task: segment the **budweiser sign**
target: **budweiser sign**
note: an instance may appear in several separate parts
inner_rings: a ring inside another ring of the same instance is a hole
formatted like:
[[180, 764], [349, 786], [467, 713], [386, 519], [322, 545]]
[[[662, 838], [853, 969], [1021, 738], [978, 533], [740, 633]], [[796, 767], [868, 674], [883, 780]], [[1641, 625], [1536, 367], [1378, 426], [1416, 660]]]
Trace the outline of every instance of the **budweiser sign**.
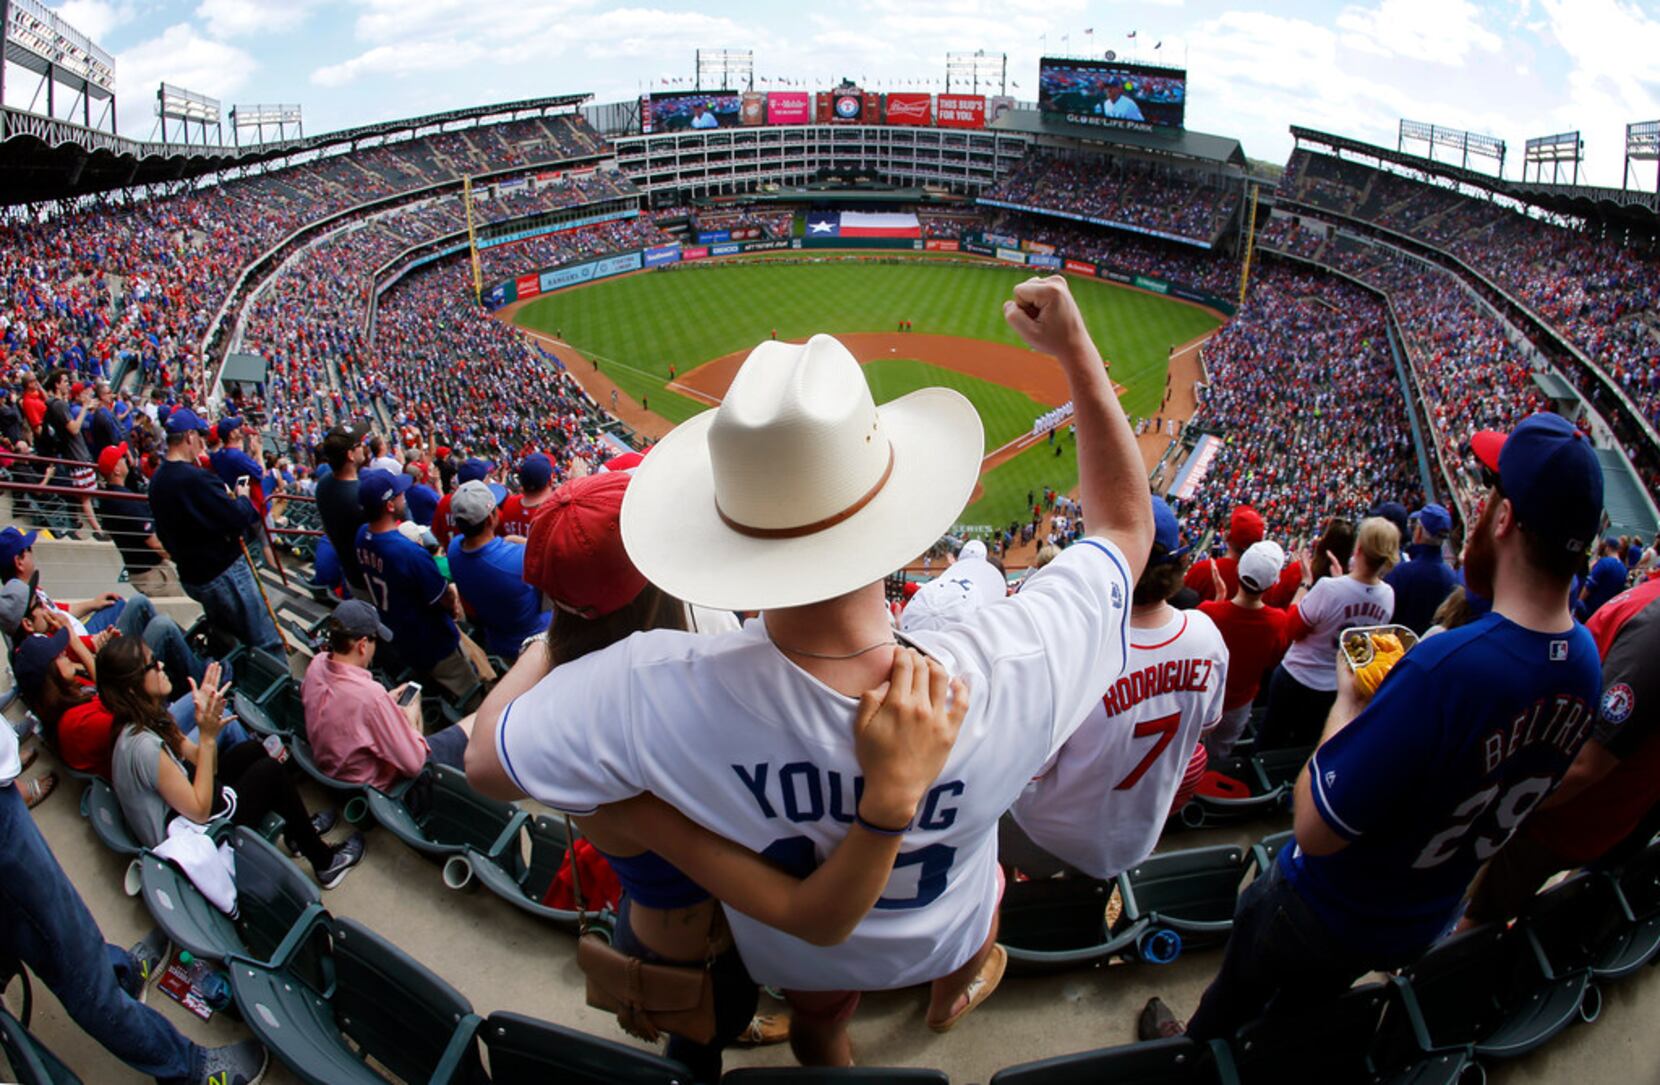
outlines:
[[891, 93], [886, 96], [886, 124], [893, 125], [929, 126], [932, 121], [932, 96], [928, 94], [910, 93]]

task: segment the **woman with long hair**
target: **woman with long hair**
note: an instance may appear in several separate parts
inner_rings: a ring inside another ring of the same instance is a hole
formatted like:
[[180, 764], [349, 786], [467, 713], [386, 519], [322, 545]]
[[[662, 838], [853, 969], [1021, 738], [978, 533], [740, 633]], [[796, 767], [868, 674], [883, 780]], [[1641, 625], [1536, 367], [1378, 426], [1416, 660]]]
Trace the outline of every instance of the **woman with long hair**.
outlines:
[[[715, 984], [715, 1036], [706, 1044], [671, 1035], [667, 1054], [687, 1064], [700, 1083], [719, 1080], [722, 1049], [746, 1031], [757, 1006], [757, 988], [735, 949], [721, 903], [819, 946], [842, 942], [883, 893], [898, 853], [901, 833], [876, 827], [908, 825], [945, 763], [967, 708], [967, 688], [936, 663], [911, 650], [900, 650], [887, 685], [862, 696], [853, 725], [863, 784], [850, 832], [817, 870], [804, 879], [793, 877], [756, 854], [697, 825], [650, 793], [602, 806], [576, 820], [583, 833], [609, 861], [624, 890], [612, 943], [620, 950], [645, 962], [707, 966]], [[701, 613], [646, 582], [625, 555], [617, 522], [628, 475], [602, 473], [563, 485], [534, 522], [524, 574], [554, 600], [554, 616], [544, 639], [526, 648], [519, 666], [487, 698], [509, 704], [539, 675], [646, 629], [691, 629]]]
[[363, 856], [363, 834], [355, 832], [346, 842], [332, 847], [321, 838], [335, 821], [332, 811], [312, 817], [282, 767], [268, 756], [261, 742], [245, 742], [221, 752], [218, 740], [225, 723], [225, 687], [219, 687], [219, 665], [211, 663], [202, 683], [190, 682], [197, 733], [196, 741], [184, 736], [167, 706], [172, 684], [147, 645], [137, 638], [115, 638], [98, 653], [99, 698], [112, 712], [118, 731], [112, 762], [113, 785], [130, 828], [145, 847], [154, 847], [165, 838], [167, 820], [176, 815], [200, 824], [215, 816], [228, 816], [235, 824], [257, 827], [270, 811], [283, 816], [289, 845], [309, 860], [319, 884], [332, 889]]
[[[1317, 743], [1337, 691], [1336, 660], [1343, 628], [1387, 624], [1394, 614], [1394, 591], [1382, 578], [1399, 562], [1400, 530], [1386, 518], [1370, 516], [1359, 525], [1347, 574], [1339, 563], [1332, 575], [1314, 582], [1305, 557], [1304, 588], [1308, 590], [1289, 610], [1287, 631], [1290, 646], [1271, 678], [1266, 712], [1258, 738], [1259, 748], [1270, 749], [1310, 745]], [[1336, 557], [1322, 550], [1320, 560], [1338, 561]]]

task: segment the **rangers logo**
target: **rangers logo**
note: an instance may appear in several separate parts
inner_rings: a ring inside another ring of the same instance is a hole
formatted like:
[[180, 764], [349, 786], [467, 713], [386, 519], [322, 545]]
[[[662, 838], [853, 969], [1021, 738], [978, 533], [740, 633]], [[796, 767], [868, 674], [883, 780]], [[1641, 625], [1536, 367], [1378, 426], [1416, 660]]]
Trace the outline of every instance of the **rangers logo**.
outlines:
[[1619, 683], [1610, 687], [1603, 696], [1601, 708], [1601, 716], [1610, 723], [1621, 724], [1629, 718], [1634, 708], [1635, 702], [1634, 692], [1629, 684]]
[[837, 95], [834, 104], [834, 111], [839, 118], [851, 120], [858, 117], [862, 109], [862, 102], [858, 96], [850, 95]]

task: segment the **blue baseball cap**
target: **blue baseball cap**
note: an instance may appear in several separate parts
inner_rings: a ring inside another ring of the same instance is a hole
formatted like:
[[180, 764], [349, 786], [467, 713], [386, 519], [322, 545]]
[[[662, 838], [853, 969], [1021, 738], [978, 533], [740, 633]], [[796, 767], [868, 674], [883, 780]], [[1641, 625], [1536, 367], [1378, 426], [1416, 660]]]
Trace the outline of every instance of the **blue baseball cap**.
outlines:
[[1371, 517], [1380, 517], [1396, 525], [1402, 541], [1410, 539], [1409, 518], [1405, 506], [1395, 501], [1383, 501], [1373, 505], [1368, 514]]
[[1413, 514], [1413, 518], [1421, 525], [1426, 534], [1437, 538], [1446, 536], [1451, 531], [1451, 518], [1447, 509], [1439, 503], [1429, 503]]
[[551, 482], [553, 474], [553, 465], [551, 460], [545, 453], [537, 452], [526, 457], [520, 465], [518, 475], [520, 483], [525, 489], [540, 490], [547, 487]]
[[358, 495], [360, 505], [367, 514], [378, 514], [383, 506], [408, 490], [413, 483], [413, 477], [406, 474], [397, 474], [381, 469], [370, 469], [360, 473]]
[[14, 526], [7, 526], [0, 534], [0, 568], [9, 572], [15, 569], [16, 558], [24, 551], [32, 548], [38, 536], [38, 531], [24, 532]]
[[11, 659], [13, 674], [20, 692], [27, 702], [35, 702], [56, 660], [67, 648], [71, 631], [66, 628], [59, 628], [50, 635], [26, 634], [18, 637]]
[[466, 461], [459, 467], [456, 476], [458, 485], [469, 481], [484, 480], [495, 467], [491, 462], [481, 459], [474, 458]]
[[1163, 555], [1152, 559], [1152, 563], [1165, 564], [1178, 560], [1186, 554], [1188, 548], [1180, 545], [1180, 528], [1174, 510], [1163, 498], [1156, 494], [1151, 497], [1154, 525], [1153, 544], [1166, 550]]
[[1498, 486], [1514, 506], [1518, 521], [1535, 535], [1578, 554], [1589, 551], [1597, 539], [1603, 511], [1604, 482], [1601, 468], [1588, 437], [1559, 415], [1541, 411], [1523, 420], [1507, 435], [1493, 431], [1480, 431], [1471, 438], [1471, 449], [1482, 464], [1498, 476]]
[[169, 412], [166, 418], [165, 429], [171, 435], [178, 435], [193, 431], [207, 432], [210, 427], [196, 413], [187, 407], [178, 407]]

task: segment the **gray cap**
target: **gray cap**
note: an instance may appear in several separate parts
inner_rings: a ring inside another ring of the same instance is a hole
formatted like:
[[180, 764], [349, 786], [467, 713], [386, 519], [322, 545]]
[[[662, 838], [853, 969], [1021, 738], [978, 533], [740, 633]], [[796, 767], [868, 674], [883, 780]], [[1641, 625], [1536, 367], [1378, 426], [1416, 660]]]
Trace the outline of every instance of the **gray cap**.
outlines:
[[362, 600], [353, 599], [340, 603], [331, 615], [331, 624], [352, 636], [375, 636], [382, 640], [389, 641], [393, 639], [393, 632], [382, 623], [375, 608]]
[[28, 610], [32, 594], [31, 586], [21, 579], [14, 578], [6, 583], [0, 590], [0, 631], [9, 636], [14, 635]]
[[452, 496], [450, 510], [454, 525], [465, 533], [482, 525], [499, 503], [498, 497], [489, 484], [479, 480], [473, 480], [462, 484]]

